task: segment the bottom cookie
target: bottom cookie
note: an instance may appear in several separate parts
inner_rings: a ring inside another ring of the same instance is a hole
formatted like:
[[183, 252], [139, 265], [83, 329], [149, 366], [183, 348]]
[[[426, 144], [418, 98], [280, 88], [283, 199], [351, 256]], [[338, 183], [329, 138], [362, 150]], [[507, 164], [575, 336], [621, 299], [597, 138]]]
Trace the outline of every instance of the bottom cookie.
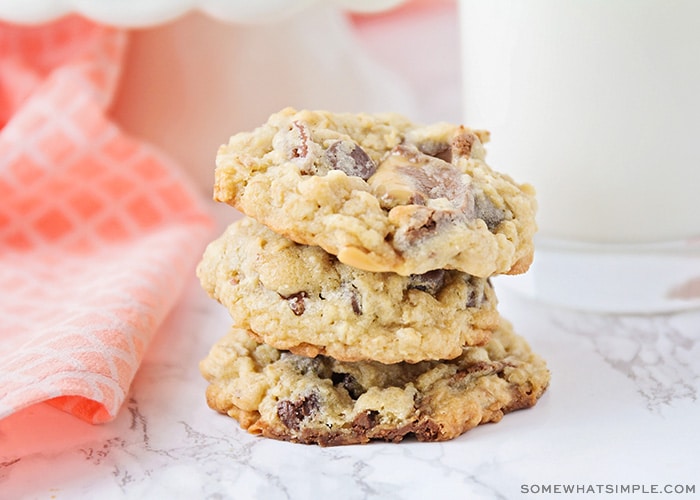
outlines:
[[482, 423], [497, 422], [508, 412], [533, 406], [549, 385], [550, 374], [543, 359], [534, 353], [523, 338], [514, 333], [511, 325], [502, 319], [501, 326], [485, 346], [467, 347], [459, 357], [446, 361], [424, 361], [416, 364], [402, 363], [387, 365], [372, 361], [343, 362], [324, 356], [310, 358], [279, 350], [253, 340], [245, 330], [234, 328], [212, 348], [209, 354], [200, 364], [201, 372], [210, 384], [205, 395], [210, 407], [234, 418], [249, 432], [280, 440], [325, 446], [366, 443], [372, 440], [400, 441], [409, 434], [421, 441], [442, 441], [454, 438]]

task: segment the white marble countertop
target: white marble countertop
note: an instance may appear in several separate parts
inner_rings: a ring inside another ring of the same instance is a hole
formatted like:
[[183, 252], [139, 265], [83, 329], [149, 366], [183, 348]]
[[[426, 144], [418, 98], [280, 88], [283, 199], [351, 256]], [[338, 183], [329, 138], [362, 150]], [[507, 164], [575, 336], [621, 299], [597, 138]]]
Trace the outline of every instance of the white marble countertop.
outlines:
[[325, 448], [274, 441], [249, 435], [233, 420], [208, 409], [204, 398], [205, 382], [198, 372], [198, 362], [230, 325], [227, 312], [203, 293], [194, 278], [184, 297], [158, 333], [135, 380], [128, 400], [114, 422], [93, 427], [47, 406], [36, 406], [0, 421], [0, 499], [157, 498], [242, 498], [269, 499], [334, 498], [339, 499], [500, 498], [554, 497], [546, 488], [585, 487], [589, 493], [570, 494], [567, 498], [591, 498], [590, 492], [638, 488], [620, 498], [638, 498], [657, 488], [690, 486], [694, 492], [674, 496], [691, 499], [700, 496], [697, 466], [700, 435], [695, 427], [700, 419], [700, 311], [660, 316], [604, 316], [553, 309], [528, 301], [496, 283], [501, 312], [547, 361], [552, 373], [551, 385], [536, 407], [506, 415], [500, 423], [481, 426], [448, 443], [421, 443], [408, 439], [399, 444], [375, 443], [366, 445]]

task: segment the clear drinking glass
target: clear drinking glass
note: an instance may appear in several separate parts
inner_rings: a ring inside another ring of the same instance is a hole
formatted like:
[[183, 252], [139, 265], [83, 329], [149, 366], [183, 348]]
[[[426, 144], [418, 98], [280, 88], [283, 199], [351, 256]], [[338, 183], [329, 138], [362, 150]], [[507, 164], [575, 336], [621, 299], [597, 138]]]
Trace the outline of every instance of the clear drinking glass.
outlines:
[[700, 2], [691, 0], [459, 0], [464, 84], [464, 120], [469, 126], [491, 130], [488, 159], [490, 165], [536, 187], [539, 203], [535, 261], [526, 275], [499, 278], [499, 286], [510, 286], [542, 301], [578, 309], [620, 313], [655, 313], [700, 307]]

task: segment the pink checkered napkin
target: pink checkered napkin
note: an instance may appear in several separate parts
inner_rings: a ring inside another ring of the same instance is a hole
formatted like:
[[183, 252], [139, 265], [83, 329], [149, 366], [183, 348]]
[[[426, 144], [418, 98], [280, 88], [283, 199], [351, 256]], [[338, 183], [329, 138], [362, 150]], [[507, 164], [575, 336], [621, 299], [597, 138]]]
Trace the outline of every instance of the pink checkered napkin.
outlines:
[[95, 424], [112, 419], [119, 410], [151, 337], [174, 304], [210, 236], [211, 222], [196, 197], [176, 168], [151, 147], [125, 135], [105, 114], [116, 86], [127, 34], [71, 16], [48, 25], [25, 27], [0, 24], [0, 418], [44, 400]]

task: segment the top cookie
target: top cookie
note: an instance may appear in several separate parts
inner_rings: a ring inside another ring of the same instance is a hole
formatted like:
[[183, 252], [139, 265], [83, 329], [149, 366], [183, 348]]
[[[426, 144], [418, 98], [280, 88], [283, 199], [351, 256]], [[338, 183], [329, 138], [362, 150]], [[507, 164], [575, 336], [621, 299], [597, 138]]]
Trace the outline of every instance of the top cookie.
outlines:
[[271, 116], [267, 123], [251, 132], [237, 134], [218, 150], [214, 199], [228, 203], [277, 232], [301, 244], [320, 246], [346, 264], [372, 272], [392, 272], [403, 275], [420, 274], [436, 269], [456, 269], [478, 277], [526, 272], [532, 260], [536, 205], [532, 186], [516, 184], [510, 177], [492, 170], [484, 161], [485, 151], [482, 145], [488, 138], [488, 133], [445, 123], [420, 126], [397, 114], [336, 114], [324, 111], [298, 111], [288, 108]]

